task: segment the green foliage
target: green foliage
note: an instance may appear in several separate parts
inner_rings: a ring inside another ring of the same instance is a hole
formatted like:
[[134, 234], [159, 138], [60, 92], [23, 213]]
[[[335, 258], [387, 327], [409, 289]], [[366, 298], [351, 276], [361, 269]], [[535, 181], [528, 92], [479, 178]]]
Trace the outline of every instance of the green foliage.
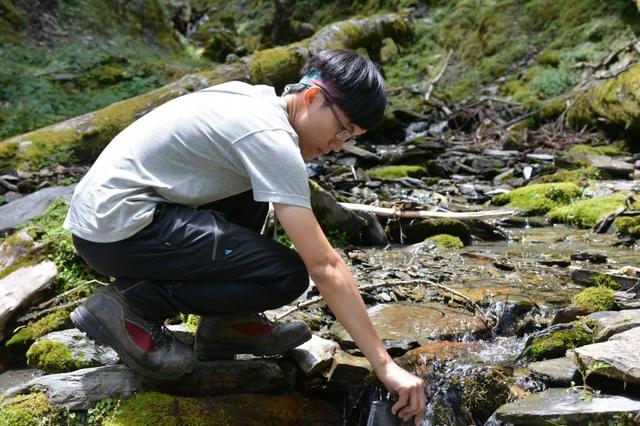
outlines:
[[66, 372], [88, 367], [92, 364], [81, 359], [74, 359], [70, 349], [60, 342], [44, 339], [35, 342], [29, 349], [26, 354], [28, 365], [35, 368], [39, 368], [49, 374]]
[[574, 296], [571, 305], [583, 309], [588, 312], [609, 311], [616, 308], [615, 291], [610, 288], [598, 286], [593, 287], [589, 287], [581, 291]]
[[464, 245], [460, 238], [456, 236], [445, 234], [439, 234], [425, 239], [425, 242], [429, 242], [435, 244], [436, 247], [446, 249], [460, 249], [464, 247]]
[[212, 407], [204, 407], [198, 403], [197, 399], [180, 397], [154, 392], [141, 392], [125, 402], [118, 408], [104, 421], [103, 426], [146, 426], [151, 424], [157, 426], [174, 426], [185, 424], [195, 426], [218, 425], [222, 426], [230, 424], [230, 418], [222, 408]]
[[6, 405], [0, 405], [0, 426], [27, 426], [55, 424], [58, 417], [57, 413], [49, 403], [46, 394], [39, 392], [26, 395], [19, 395]]
[[100, 401], [95, 405], [87, 410], [87, 421], [88, 425], [102, 425], [109, 417], [113, 416], [116, 411], [120, 406], [122, 402], [117, 399], [107, 398]]
[[624, 206], [627, 194], [614, 194], [614, 195], [603, 197], [597, 197], [577, 201], [569, 205], [555, 208], [548, 212], [547, 216], [554, 222], [563, 223], [583, 228], [593, 227], [602, 217], [613, 212], [620, 207]]
[[522, 210], [529, 215], [544, 214], [556, 207], [567, 204], [580, 195], [581, 191], [580, 187], [574, 183], [568, 182], [563, 183], [537, 184], [531, 184], [527, 186], [516, 189], [508, 193], [498, 195], [493, 198], [493, 202], [498, 205], [510, 204], [508, 205]]
[[576, 76], [564, 68], [545, 68], [532, 78], [528, 86], [529, 90], [541, 99], [553, 97], [563, 94], [577, 82]]
[[183, 314], [181, 313], [180, 315], [183, 325], [193, 333], [195, 333], [198, 325], [200, 321], [200, 316], [192, 314]]
[[349, 236], [346, 232], [335, 229], [330, 229], [327, 234], [327, 238], [330, 243], [333, 247], [345, 247], [350, 244]]

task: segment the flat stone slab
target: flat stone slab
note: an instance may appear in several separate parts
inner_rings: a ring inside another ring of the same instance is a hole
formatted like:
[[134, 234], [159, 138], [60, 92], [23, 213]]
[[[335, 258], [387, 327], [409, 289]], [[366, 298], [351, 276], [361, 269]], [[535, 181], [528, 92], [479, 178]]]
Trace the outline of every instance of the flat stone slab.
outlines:
[[61, 197], [69, 204], [76, 184], [68, 186], [60, 187], [44, 188], [0, 207], [0, 233], [16, 228], [17, 226], [42, 214], [54, 199]]
[[328, 382], [335, 382], [345, 384], [361, 384], [372, 370], [372, 367], [366, 358], [362, 357], [354, 356], [342, 351], [338, 351], [333, 359], [333, 363], [329, 372], [328, 377]]
[[300, 368], [309, 376], [316, 374], [325, 368], [331, 365], [334, 354], [339, 348], [338, 343], [327, 339], [324, 339], [316, 335], [312, 335], [312, 338], [308, 341], [290, 351], [290, 354]]
[[597, 322], [597, 326], [594, 331], [594, 338], [596, 342], [602, 342], [614, 335], [640, 326], [640, 309], [630, 309], [632, 310], [614, 311], [603, 311], [590, 314], [588, 318]]
[[598, 369], [593, 373], [629, 383], [640, 384], [640, 345], [640, 326], [616, 335], [612, 336], [608, 341], [584, 346], [568, 351], [567, 355], [573, 358], [579, 365], [590, 366], [594, 363], [599, 362], [603, 362], [611, 367]]
[[4, 329], [12, 315], [19, 309], [26, 306], [32, 301], [36, 294], [49, 286], [58, 272], [54, 263], [50, 261], [46, 261], [39, 264], [18, 269], [10, 274], [6, 277], [0, 280], [0, 338], [4, 337]]
[[136, 392], [142, 390], [156, 390], [172, 394], [191, 395], [211, 395], [254, 392], [272, 392], [285, 388], [285, 376], [279, 364], [272, 360], [251, 360], [249, 361], [221, 361], [201, 362], [193, 372], [177, 379], [164, 381], [148, 379], [137, 374], [123, 364], [82, 369], [71, 372], [41, 376], [21, 385], [7, 390], [6, 395], [9, 399], [19, 394], [26, 393], [35, 388], [46, 392], [52, 404], [61, 405], [71, 410], [85, 410], [93, 406], [99, 401], [108, 397], [127, 399]]
[[[397, 303], [391, 304], [380, 304], [368, 309], [369, 315], [383, 340], [400, 340], [410, 342], [416, 342], [421, 345], [434, 340], [444, 340], [471, 334], [479, 334], [486, 330], [484, 323], [468, 311], [449, 307], [438, 303], [432, 303], [417, 305], [408, 305]], [[335, 323], [330, 330], [330, 334], [338, 339], [343, 347], [354, 348], [355, 344], [347, 332], [339, 323]]]
[[574, 362], [569, 357], [564, 357], [560, 358], [552, 359], [537, 362], [528, 363], [527, 367], [533, 374], [549, 386], [570, 386], [572, 381], [577, 383], [580, 382], [580, 376], [577, 368]]
[[540, 393], [534, 394], [524, 399], [501, 406], [495, 413], [497, 419], [505, 423], [517, 426], [548, 426], [552, 424], [582, 425], [593, 424], [606, 424], [617, 415], [624, 414], [637, 417], [640, 422], [640, 401], [619, 396], [603, 395], [595, 395], [589, 400], [581, 400], [581, 390], [576, 391], [565, 389], [552, 388]]
[[9, 389], [30, 381], [37, 377], [43, 376], [44, 372], [38, 369], [28, 368], [29, 369], [8, 370], [0, 374], [0, 398]]

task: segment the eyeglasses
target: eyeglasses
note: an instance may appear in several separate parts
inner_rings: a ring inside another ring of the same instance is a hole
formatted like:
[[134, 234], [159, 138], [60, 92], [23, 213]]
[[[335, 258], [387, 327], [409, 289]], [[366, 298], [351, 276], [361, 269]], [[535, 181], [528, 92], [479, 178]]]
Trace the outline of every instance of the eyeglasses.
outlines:
[[349, 146], [353, 146], [357, 143], [355, 139], [343, 123], [334, 109], [333, 106], [335, 102], [329, 93], [323, 88], [319, 86], [315, 86], [318, 87], [325, 97], [328, 102], [328, 105], [336, 121], [342, 129], [335, 134], [336, 139], [343, 145], [343, 147]]

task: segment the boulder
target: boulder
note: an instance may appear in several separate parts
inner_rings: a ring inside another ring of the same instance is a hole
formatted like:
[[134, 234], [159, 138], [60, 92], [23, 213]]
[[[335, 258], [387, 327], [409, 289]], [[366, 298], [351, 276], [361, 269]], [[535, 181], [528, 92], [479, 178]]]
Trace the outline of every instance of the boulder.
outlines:
[[529, 363], [527, 367], [533, 374], [547, 385], [551, 387], [571, 386], [571, 382], [580, 382], [580, 376], [577, 368], [574, 362], [569, 357], [563, 357], [542, 361]]
[[[590, 424], [595, 425], [603, 425], [610, 424], [616, 417], [629, 416], [630, 421], [634, 416], [640, 422], [640, 401], [635, 400], [620, 396], [604, 395], [594, 395], [590, 398], [584, 398], [583, 391], [577, 390], [552, 388], [540, 393], [534, 394], [524, 399], [501, 406], [495, 413], [496, 418], [504, 423], [516, 426], [547, 426], [551, 424], [584, 425]], [[627, 424], [637, 424], [631, 422]]]
[[367, 359], [363, 357], [354, 356], [342, 351], [338, 351], [335, 356], [330, 370], [328, 374], [328, 381], [330, 382], [344, 384], [362, 384], [366, 379], [369, 374], [373, 371], [372, 367]]
[[312, 376], [330, 365], [334, 354], [339, 347], [336, 342], [322, 338], [316, 335], [312, 335], [312, 338], [308, 341], [290, 351], [290, 354], [297, 364], [307, 376]]
[[596, 363], [605, 363], [608, 367], [595, 369], [594, 374], [602, 375], [611, 378], [634, 384], [640, 384], [640, 352], [637, 351], [640, 346], [640, 327], [637, 327], [615, 335], [605, 342], [598, 343], [587, 345], [568, 351], [567, 355], [573, 358], [578, 365], [588, 368]]
[[15, 228], [19, 225], [44, 213], [47, 208], [52, 201], [57, 198], [62, 198], [68, 203], [72, 196], [75, 185], [69, 185], [71, 186], [46, 188], [40, 190], [0, 207], [0, 234], [4, 233]]
[[605, 172], [611, 176], [616, 177], [628, 178], [634, 170], [634, 165], [621, 160], [615, 159], [605, 155], [587, 156], [587, 164], [594, 169]]
[[632, 310], [616, 311], [606, 311], [596, 312], [589, 315], [588, 318], [596, 322], [596, 324], [594, 331], [594, 342], [600, 342], [605, 341], [614, 335], [640, 326], [640, 309], [630, 309]]
[[46, 261], [39, 264], [18, 269], [0, 281], [0, 338], [4, 338], [6, 325], [15, 312], [28, 306], [38, 293], [50, 285], [58, 272], [55, 264], [50, 261]]
[[21, 231], [5, 239], [0, 246], [0, 274], [4, 274], [3, 270], [13, 267], [20, 263], [24, 258], [31, 257], [38, 252], [42, 245], [35, 243], [28, 233]]

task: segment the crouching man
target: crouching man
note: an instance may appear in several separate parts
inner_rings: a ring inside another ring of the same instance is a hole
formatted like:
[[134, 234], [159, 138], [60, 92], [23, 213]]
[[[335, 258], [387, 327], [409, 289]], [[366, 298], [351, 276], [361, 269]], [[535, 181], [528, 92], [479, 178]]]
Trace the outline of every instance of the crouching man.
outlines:
[[[114, 282], [71, 313], [72, 322], [97, 342], [113, 347], [126, 365], [141, 374], [156, 378], [175, 378], [194, 370], [197, 360], [228, 359], [237, 353], [271, 355], [285, 352], [310, 339], [310, 331], [303, 322], [272, 323], [261, 312], [291, 303], [306, 290], [310, 275], [328, 305], [372, 365], [379, 379], [399, 398], [392, 410], [406, 420], [415, 415], [416, 425], [422, 420], [425, 402], [422, 380], [399, 367], [388, 355], [372, 323], [350, 271], [330, 245], [311, 210], [308, 181], [304, 162], [339, 149], [381, 122], [386, 104], [384, 80], [373, 62], [348, 50], [321, 52], [304, 65], [301, 82], [287, 86], [282, 97], [277, 97], [273, 88], [232, 81], [171, 100], [137, 120], [112, 140], [77, 187], [64, 225], [73, 235], [74, 244], [81, 257], [99, 273], [116, 278]], [[181, 312], [202, 315], [193, 349], [167, 331], [162, 321]], [[297, 252], [259, 234], [270, 203]]]

